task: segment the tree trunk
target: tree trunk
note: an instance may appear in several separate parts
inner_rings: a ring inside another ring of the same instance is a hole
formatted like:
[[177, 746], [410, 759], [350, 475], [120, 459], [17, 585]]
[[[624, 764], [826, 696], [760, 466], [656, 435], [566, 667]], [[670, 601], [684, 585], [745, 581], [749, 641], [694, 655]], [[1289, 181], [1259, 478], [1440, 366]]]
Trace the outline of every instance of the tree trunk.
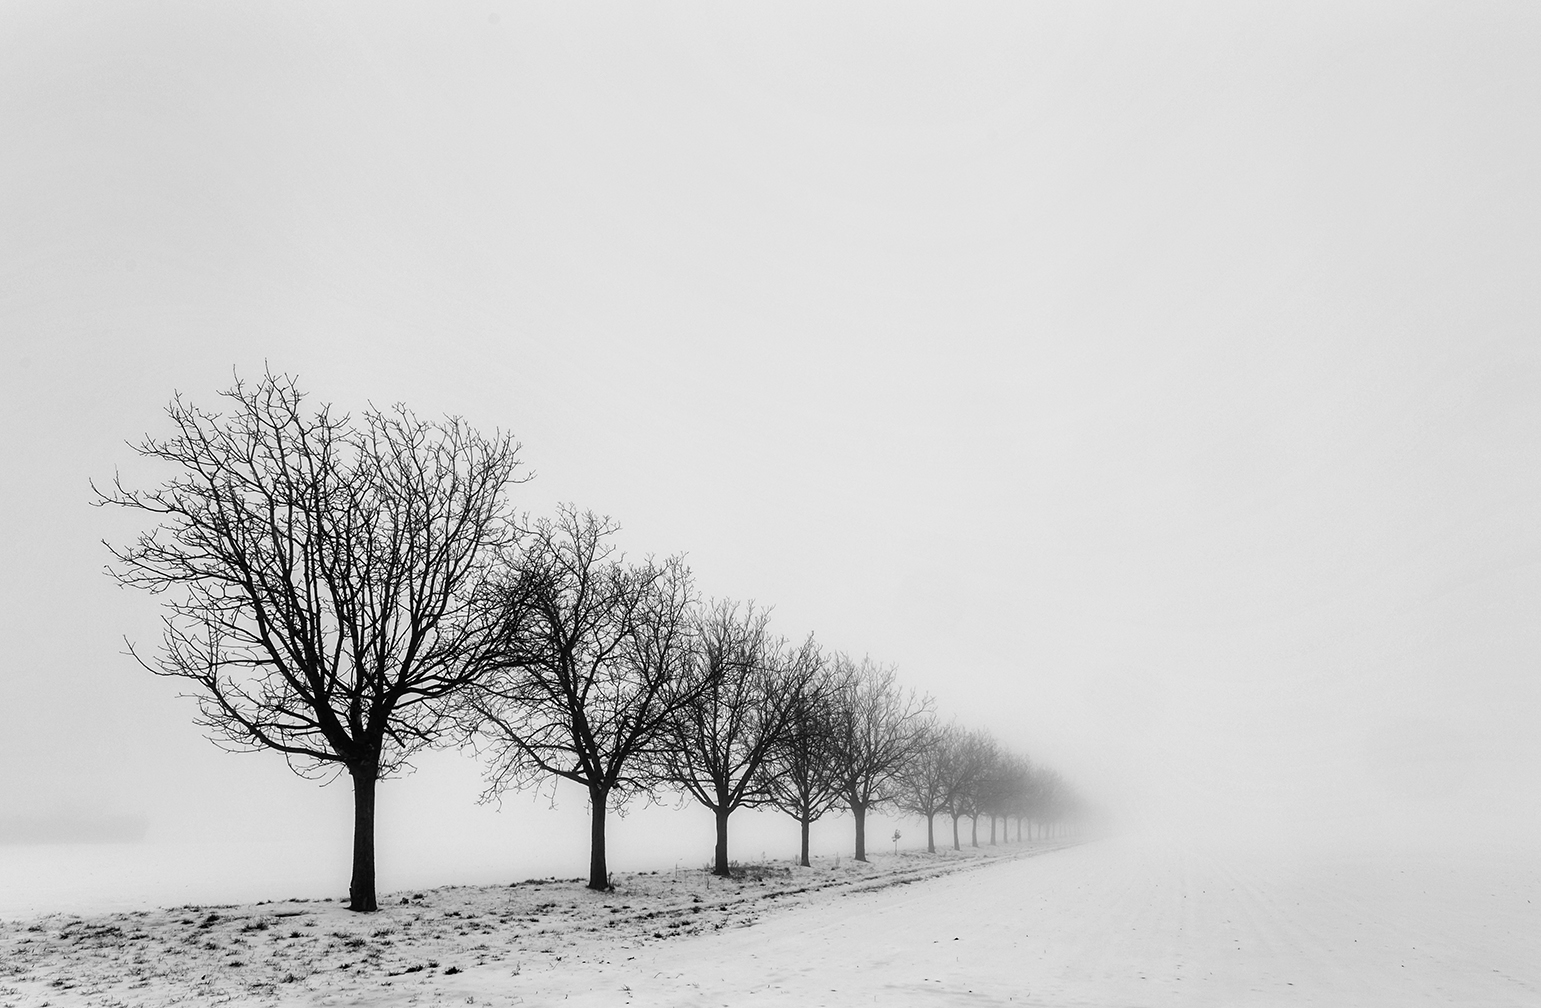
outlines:
[[992, 847], [996, 845], [996, 816], [992, 813], [990, 817], [990, 836], [989, 843]]
[[801, 853], [800, 864], [805, 867], [811, 867], [809, 852], [810, 846], [809, 841], [811, 820], [807, 818], [799, 818], [801, 830]]
[[855, 849], [854, 860], [863, 862], [867, 862], [865, 846], [865, 823], [866, 803], [852, 801], [851, 808], [855, 822]]
[[953, 850], [960, 850], [959, 833], [958, 825], [960, 816], [953, 813], [952, 818]]
[[927, 853], [935, 854], [934, 835], [933, 823], [935, 812], [927, 815], [926, 819], [927, 825]]
[[591, 836], [591, 861], [588, 888], [599, 891], [606, 891], [610, 890], [606, 858], [605, 835], [605, 818], [607, 798], [607, 789], [591, 787], [590, 792], [592, 811]]
[[722, 877], [730, 877], [730, 872], [728, 858], [728, 819], [730, 811], [724, 807], [720, 807], [715, 811], [716, 825], [716, 841], [713, 874]]
[[377, 778], [377, 768], [372, 765], [350, 768], [354, 789], [354, 838], [349, 910], [359, 912], [373, 912], [377, 910], [374, 830]]
[[975, 848], [979, 847], [978, 838], [978, 816], [971, 816], [971, 846]]
[[1022, 843], [1022, 817], [1018, 816], [1017, 819], [1017, 835], [1016, 839], [1018, 843]]

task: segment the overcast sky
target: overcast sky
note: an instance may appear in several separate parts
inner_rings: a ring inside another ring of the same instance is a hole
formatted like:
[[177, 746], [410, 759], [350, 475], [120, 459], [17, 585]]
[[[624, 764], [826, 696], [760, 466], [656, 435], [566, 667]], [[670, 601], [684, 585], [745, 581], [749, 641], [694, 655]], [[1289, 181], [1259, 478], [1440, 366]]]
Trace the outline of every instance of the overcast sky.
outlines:
[[[109, 582], [101, 538], [125, 539], [139, 519], [88, 508], [90, 478], [168, 476], [137, 464], [123, 442], [168, 430], [161, 410], [175, 389], [199, 403], [266, 362], [342, 408], [397, 401], [516, 433], [534, 478], [518, 496], [536, 514], [567, 500], [616, 516], [633, 553], [686, 551], [704, 591], [773, 604], [780, 630], [893, 663], [942, 709], [1060, 768], [1094, 797], [1130, 814], [1278, 827], [1369, 813], [1413, 821], [1539, 815], [1541, 587], [1540, 17], [1534, 4], [481, 4], [47, 3], [0, 5], [0, 619], [0, 807], [24, 816], [95, 807], [150, 815], [153, 836], [308, 829], [345, 838], [346, 795], [320, 798], [272, 755], [223, 756], [191, 726], [192, 704], [121, 656], [123, 638], [156, 640], [156, 605]], [[442, 757], [397, 793], [474, 795], [475, 771]]]

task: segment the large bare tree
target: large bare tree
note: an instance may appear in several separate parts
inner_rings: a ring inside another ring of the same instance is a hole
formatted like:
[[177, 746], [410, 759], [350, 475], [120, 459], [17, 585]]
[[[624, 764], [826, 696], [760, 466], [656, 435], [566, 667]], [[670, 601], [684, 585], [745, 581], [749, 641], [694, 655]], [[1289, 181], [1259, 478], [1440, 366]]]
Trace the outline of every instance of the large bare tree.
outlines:
[[836, 703], [832, 746], [843, 799], [855, 819], [854, 858], [866, 861], [865, 818], [869, 810], [892, 801], [900, 792], [899, 772], [925, 743], [932, 701], [900, 686], [892, 668], [878, 665], [866, 657], [858, 665], [842, 654], [835, 661], [849, 671]]
[[267, 375], [253, 386], [239, 382], [223, 394], [229, 412], [209, 412], [176, 397], [166, 409], [175, 433], [134, 446], [139, 456], [172, 465], [177, 472], [154, 490], [129, 490], [118, 477], [96, 502], [144, 512], [160, 523], [126, 546], [109, 546], [117, 563], [108, 570], [123, 585], [147, 590], [164, 599], [163, 640], [154, 659], [137, 658], [151, 671], [191, 682], [203, 725], [216, 743], [235, 750], [277, 750], [304, 776], [344, 771], [352, 778], [355, 810], [350, 910], [376, 910], [374, 829], [376, 785], [435, 738], [457, 693], [500, 660], [499, 612], [489, 591], [498, 559], [516, 538], [504, 491], [516, 478], [518, 445], [506, 435], [483, 437], [457, 419], [427, 423], [401, 407], [350, 418], [324, 406], [310, 408], [292, 378]]
[[625, 563], [613, 539], [618, 527], [610, 520], [564, 505], [553, 520], [538, 521], [504, 586], [508, 630], [505, 669], [479, 685], [468, 708], [476, 744], [490, 752], [489, 795], [559, 777], [585, 788], [592, 812], [589, 888], [609, 889], [605, 834], [607, 810], [621, 807], [633, 795], [652, 792], [669, 742], [667, 727], [701, 684], [684, 678], [691, 652], [689, 612], [693, 601], [690, 572], [679, 559]]
[[735, 810], [769, 804], [773, 796], [764, 765], [776, 748], [788, 740], [800, 705], [819, 668], [819, 653], [811, 638], [798, 647], [769, 634], [767, 612], [721, 600], [704, 611], [696, 623], [693, 655], [686, 678], [690, 699], [679, 708], [671, 722], [671, 745], [665, 750], [665, 777], [714, 813], [716, 828], [713, 873], [728, 877], [728, 820]]

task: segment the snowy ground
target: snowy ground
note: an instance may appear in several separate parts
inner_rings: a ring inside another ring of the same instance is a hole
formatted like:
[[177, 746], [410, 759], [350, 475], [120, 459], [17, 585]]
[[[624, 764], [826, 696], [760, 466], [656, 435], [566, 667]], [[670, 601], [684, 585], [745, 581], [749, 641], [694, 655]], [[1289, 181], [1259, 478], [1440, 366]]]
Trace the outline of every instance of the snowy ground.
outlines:
[[571, 881], [402, 893], [379, 915], [353, 915], [331, 902], [296, 902], [12, 920], [0, 927], [0, 1005], [88, 1004], [544, 1005], [950, 1005], [1533, 1005], [1541, 1003], [1541, 863], [1527, 852], [1491, 851], [1454, 861], [1445, 855], [1225, 853], [1127, 838], [1056, 850], [1032, 845], [985, 850], [986, 858], [908, 854], [799, 870], [782, 866], [764, 879], [724, 882], [695, 871], [618, 877], [616, 892], [598, 895]]

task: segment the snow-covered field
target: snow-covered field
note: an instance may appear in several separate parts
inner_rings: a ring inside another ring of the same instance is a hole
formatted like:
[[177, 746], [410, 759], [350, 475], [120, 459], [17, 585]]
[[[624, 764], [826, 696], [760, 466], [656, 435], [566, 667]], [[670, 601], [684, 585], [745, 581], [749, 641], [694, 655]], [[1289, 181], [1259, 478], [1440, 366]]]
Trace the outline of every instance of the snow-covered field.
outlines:
[[1128, 837], [1060, 849], [1017, 844], [970, 855], [883, 854], [870, 865], [824, 862], [809, 870], [778, 865], [764, 878], [728, 882], [694, 870], [618, 877], [614, 893], [591, 893], [573, 881], [412, 891], [394, 895], [376, 916], [351, 915], [334, 902], [290, 902], [6, 920], [0, 928], [0, 1005], [161, 1005], [177, 1003], [581, 1005], [1229, 1005], [1535, 1005], [1541, 1001], [1541, 863], [1528, 851], [1496, 848], [1455, 858], [1446, 853], [1357, 854], [1229, 852]]

